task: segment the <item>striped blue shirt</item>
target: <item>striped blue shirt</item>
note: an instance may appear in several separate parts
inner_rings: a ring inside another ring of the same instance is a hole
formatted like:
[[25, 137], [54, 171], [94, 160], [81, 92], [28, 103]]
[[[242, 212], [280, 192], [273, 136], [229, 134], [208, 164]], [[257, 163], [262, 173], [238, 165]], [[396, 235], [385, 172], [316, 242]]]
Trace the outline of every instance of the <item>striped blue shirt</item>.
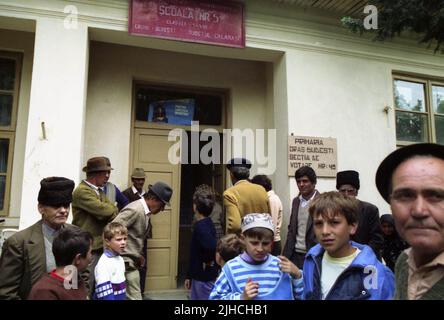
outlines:
[[288, 274], [281, 271], [279, 267], [279, 260], [276, 256], [269, 255], [267, 260], [263, 263], [255, 265], [247, 263], [239, 256], [227, 262], [224, 266], [218, 278], [210, 295], [210, 300], [240, 300], [246, 284], [249, 277], [253, 281], [258, 282], [259, 286], [259, 292], [256, 299], [278, 300], [285, 299], [301, 299], [303, 291], [303, 278], [298, 279], [294, 279]]

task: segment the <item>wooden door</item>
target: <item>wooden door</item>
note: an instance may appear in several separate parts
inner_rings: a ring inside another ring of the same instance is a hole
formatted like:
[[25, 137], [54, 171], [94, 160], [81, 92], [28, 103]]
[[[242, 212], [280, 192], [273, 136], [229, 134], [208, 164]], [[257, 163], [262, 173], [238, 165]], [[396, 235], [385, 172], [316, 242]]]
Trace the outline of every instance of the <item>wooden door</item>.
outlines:
[[168, 136], [169, 130], [147, 129], [135, 129], [134, 133], [133, 158], [133, 168], [137, 167], [144, 168], [146, 175], [146, 185], [153, 184], [158, 181], [164, 182], [171, 186], [173, 193], [170, 203], [171, 206], [167, 206], [164, 211], [152, 216], [153, 238], [148, 240], [147, 251], [147, 273], [145, 290], [157, 290], [176, 289], [178, 245], [179, 219], [180, 175], [180, 165], [172, 165], [168, 160], [168, 153], [170, 146], [175, 143], [168, 140]]

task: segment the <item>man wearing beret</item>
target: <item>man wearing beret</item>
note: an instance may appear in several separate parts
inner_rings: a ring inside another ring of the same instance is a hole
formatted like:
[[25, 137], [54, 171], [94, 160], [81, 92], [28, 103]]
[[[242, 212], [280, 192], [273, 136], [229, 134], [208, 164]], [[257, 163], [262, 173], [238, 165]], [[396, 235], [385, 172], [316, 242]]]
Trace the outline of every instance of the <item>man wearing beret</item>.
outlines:
[[74, 188], [74, 182], [69, 179], [61, 177], [49, 177], [40, 181], [41, 187], [38, 196], [38, 210], [43, 218], [33, 225], [16, 233], [7, 239], [3, 247], [2, 255], [0, 259], [0, 299], [26, 299], [28, 296], [33, 285], [42, 275], [52, 271], [56, 268], [55, 260], [52, 251], [52, 241], [62, 228], [77, 228], [66, 223], [69, 214], [70, 204], [72, 201], [72, 192]]
[[395, 268], [395, 299], [406, 300], [444, 300], [444, 146], [430, 143], [420, 143], [411, 145], [398, 149], [387, 156], [380, 165], [376, 174], [376, 183], [378, 190], [384, 199], [390, 204], [396, 228], [401, 237], [408, 242], [411, 248], [407, 249], [399, 256]]
[[233, 186], [224, 191], [223, 195], [223, 199], [226, 212], [226, 233], [240, 233], [241, 224], [241, 220], [246, 214], [253, 213], [270, 213], [267, 193], [263, 187], [248, 181], [250, 174], [251, 163], [249, 160], [242, 158], [233, 158], [227, 163], [227, 168], [230, 172], [230, 176]]
[[81, 182], [76, 188], [73, 193], [72, 207], [73, 213], [73, 224], [79, 227], [83, 230], [90, 232], [93, 237], [92, 256], [92, 262], [86, 271], [83, 276], [91, 294], [94, 287], [94, 269], [99, 259], [103, 252], [103, 242], [102, 235], [104, 227], [115, 218], [118, 212], [118, 208], [111, 202], [102, 189], [109, 177], [111, 168], [108, 164], [105, 157], [93, 157], [88, 160], [86, 165], [83, 169], [86, 174], [86, 179]]
[[[354, 241], [363, 244], [369, 245], [373, 250], [378, 259], [381, 260], [380, 253], [383, 242], [383, 237], [380, 225], [378, 208], [373, 204], [356, 199], [358, 202], [359, 209], [358, 216], [358, 226], [355, 234], [350, 239]], [[357, 197], [360, 187], [359, 172], [352, 170], [345, 171], [337, 172], [336, 187], [338, 191], [346, 196], [353, 198]]]

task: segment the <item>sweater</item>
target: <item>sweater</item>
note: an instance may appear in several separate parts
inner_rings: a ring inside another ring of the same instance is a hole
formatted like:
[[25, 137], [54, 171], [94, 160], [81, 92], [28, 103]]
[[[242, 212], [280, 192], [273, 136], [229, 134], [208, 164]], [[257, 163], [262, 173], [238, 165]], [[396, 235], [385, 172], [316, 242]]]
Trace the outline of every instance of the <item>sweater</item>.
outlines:
[[106, 249], [99, 260], [95, 269], [95, 275], [96, 285], [94, 295], [94, 300], [126, 300], [125, 266], [123, 258]]
[[259, 292], [255, 300], [282, 300], [301, 299], [303, 291], [303, 278], [298, 279], [294, 279], [287, 273], [283, 273], [280, 269], [279, 264], [279, 260], [276, 256], [269, 255], [265, 262], [258, 264], [250, 264], [246, 262], [239, 256], [227, 262], [224, 266], [221, 273], [218, 278], [210, 295], [210, 300], [240, 300], [249, 277], [254, 281], [259, 283]]
[[49, 274], [44, 274], [33, 286], [29, 296], [27, 300], [86, 300], [88, 292], [85, 287], [83, 280], [79, 277], [77, 285], [77, 289], [73, 287], [65, 288], [64, 283], [64, 279], [53, 272]]
[[[409, 269], [407, 261], [407, 255], [404, 251], [399, 257], [396, 263], [395, 270], [395, 281], [396, 287], [394, 299], [397, 300], [408, 300], [408, 277]], [[444, 278], [442, 278], [428, 291], [418, 300], [444, 300]]]

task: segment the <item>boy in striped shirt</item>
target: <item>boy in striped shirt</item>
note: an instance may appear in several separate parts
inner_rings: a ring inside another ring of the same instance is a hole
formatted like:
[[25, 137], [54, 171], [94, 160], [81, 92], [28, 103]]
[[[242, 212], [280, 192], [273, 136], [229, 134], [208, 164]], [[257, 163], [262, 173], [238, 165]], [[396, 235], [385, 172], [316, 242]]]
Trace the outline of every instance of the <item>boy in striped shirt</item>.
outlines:
[[301, 272], [290, 260], [282, 256], [276, 257], [270, 254], [272, 248], [274, 233], [274, 228], [270, 214], [260, 213], [253, 213], [245, 216], [242, 220], [241, 228], [242, 232], [241, 237], [245, 243], [245, 252], [236, 257], [225, 264], [218, 278], [210, 295], [210, 300], [284, 300], [301, 299], [303, 290], [303, 281]]

